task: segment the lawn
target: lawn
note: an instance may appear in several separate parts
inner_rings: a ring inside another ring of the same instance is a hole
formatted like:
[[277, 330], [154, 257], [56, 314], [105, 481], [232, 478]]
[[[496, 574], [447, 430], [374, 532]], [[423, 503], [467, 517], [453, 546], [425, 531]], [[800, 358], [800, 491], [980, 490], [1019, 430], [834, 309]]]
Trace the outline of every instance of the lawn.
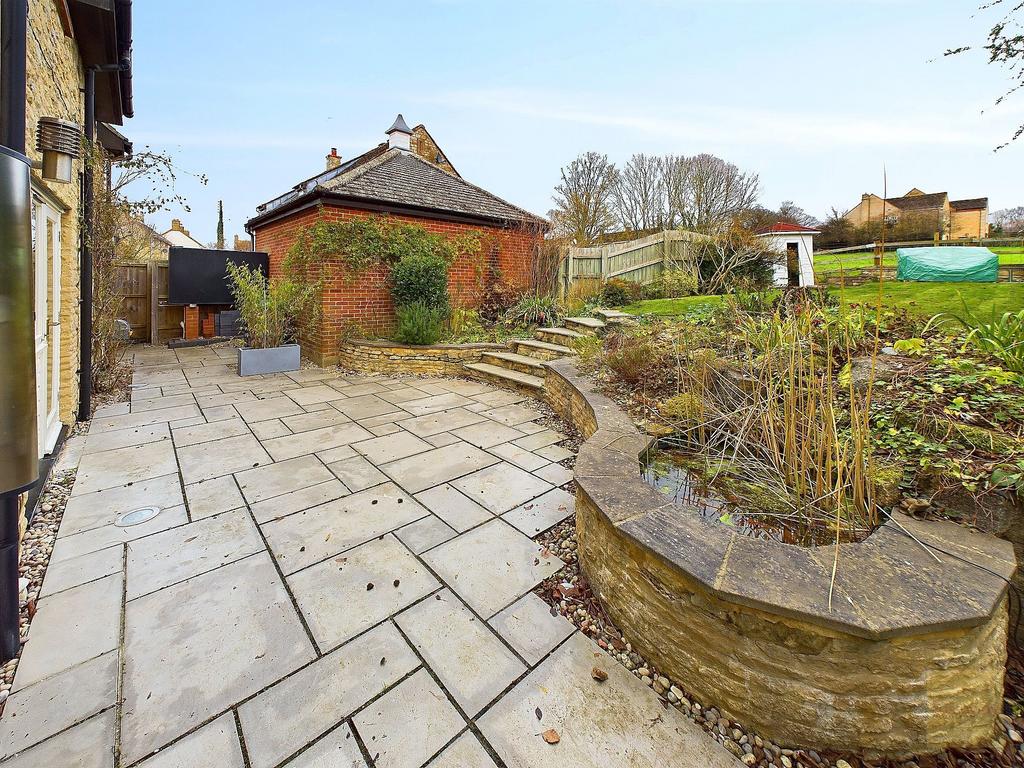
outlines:
[[[874, 266], [873, 252], [865, 251], [847, 253], [831, 254], [814, 254], [814, 264], [816, 273], [823, 274], [837, 272], [841, 269], [848, 270]], [[994, 247], [990, 249], [999, 256], [1000, 264], [1024, 263], [1024, 247]], [[896, 252], [886, 252], [884, 259], [884, 265], [896, 267]]]
[[[952, 283], [888, 282], [883, 285], [883, 305], [903, 308], [917, 315], [930, 316], [940, 313], [962, 313], [965, 303], [970, 312], [981, 318], [989, 318], [1007, 311], [1016, 312], [1024, 309], [1024, 283]], [[871, 305], [877, 301], [878, 283], [874, 283], [832, 290], [847, 304], [853, 303]]]
[[[903, 308], [915, 314], [928, 317], [941, 312], [962, 314], [964, 301], [972, 313], [982, 318], [1008, 311], [1016, 312], [1024, 309], [1024, 283], [952, 283], [886, 282], [883, 289], [883, 305]], [[649, 315], [659, 317], [680, 316], [700, 308], [721, 303], [723, 296], [701, 296], [670, 299], [658, 299], [642, 301], [623, 307], [623, 311], [636, 315]], [[841, 289], [831, 289], [847, 304], [873, 304], [877, 301], [878, 283], [874, 283]]]

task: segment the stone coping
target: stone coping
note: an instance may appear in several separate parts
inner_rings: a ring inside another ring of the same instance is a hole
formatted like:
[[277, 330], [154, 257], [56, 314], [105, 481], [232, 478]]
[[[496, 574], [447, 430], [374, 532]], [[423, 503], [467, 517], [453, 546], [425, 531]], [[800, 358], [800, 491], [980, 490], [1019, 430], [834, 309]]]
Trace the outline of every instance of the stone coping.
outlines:
[[[831, 609], [828, 600], [835, 549], [832, 545], [808, 548], [747, 537], [682, 510], [642, 481], [637, 460], [655, 441], [639, 432], [627, 415], [579, 374], [573, 360], [566, 358], [546, 363], [547, 375], [557, 377], [585, 407], [567, 407], [567, 419], [574, 422], [586, 438], [577, 455], [575, 475], [578, 491], [585, 494], [615, 529], [722, 600], [803, 621], [859, 637], [874, 640], [978, 626], [988, 621], [1001, 605], [1016, 564], [1011, 543], [951, 523], [920, 521], [898, 513], [861, 543], [841, 544]], [[972, 561], [992, 572], [987, 572], [956, 558]]]
[[458, 344], [411, 345], [385, 339], [355, 339], [346, 341], [344, 345], [355, 347], [369, 347], [391, 351], [397, 353], [406, 352], [412, 354], [420, 353], [427, 354], [434, 352], [442, 353], [454, 351], [478, 351], [507, 350], [507, 345], [494, 342], [478, 342]]

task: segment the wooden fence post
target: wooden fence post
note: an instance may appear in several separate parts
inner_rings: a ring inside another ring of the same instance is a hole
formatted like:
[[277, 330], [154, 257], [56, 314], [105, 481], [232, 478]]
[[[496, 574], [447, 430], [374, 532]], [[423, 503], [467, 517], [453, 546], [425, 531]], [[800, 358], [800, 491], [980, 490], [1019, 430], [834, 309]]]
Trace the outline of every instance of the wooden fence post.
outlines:
[[601, 257], [600, 278], [601, 282], [605, 282], [607, 279], [607, 275], [609, 271], [608, 265], [609, 257], [609, 253], [610, 245], [603, 245], [601, 248]]

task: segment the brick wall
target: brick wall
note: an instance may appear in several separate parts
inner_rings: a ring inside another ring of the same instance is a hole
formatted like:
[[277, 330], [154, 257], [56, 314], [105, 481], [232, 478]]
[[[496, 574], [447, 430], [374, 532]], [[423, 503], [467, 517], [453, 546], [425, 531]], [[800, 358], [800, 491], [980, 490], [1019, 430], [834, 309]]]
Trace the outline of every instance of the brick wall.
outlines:
[[953, 210], [951, 216], [950, 239], [967, 238], [981, 238], [988, 237], [989, 230], [987, 209], [960, 210]]
[[[322, 364], [336, 363], [340, 342], [355, 331], [359, 337], [384, 337], [393, 331], [395, 316], [390, 292], [388, 268], [378, 263], [355, 275], [348, 273], [339, 264], [336, 277], [322, 292], [323, 321], [317, 333], [306, 333], [301, 339], [305, 355]], [[477, 307], [482, 297], [486, 271], [481, 265], [489, 263], [496, 267], [504, 281], [524, 291], [530, 287], [534, 252], [539, 236], [523, 231], [483, 225], [473, 225], [394, 214], [396, 220], [420, 225], [432, 233], [451, 236], [477, 231], [483, 234], [484, 252], [477, 258], [460, 258], [451, 266], [449, 279], [452, 301], [455, 306]], [[283, 262], [302, 230], [320, 219], [336, 221], [371, 215], [366, 211], [325, 204], [322, 208], [302, 211], [256, 229], [256, 250], [268, 252], [271, 277], [281, 275]]]

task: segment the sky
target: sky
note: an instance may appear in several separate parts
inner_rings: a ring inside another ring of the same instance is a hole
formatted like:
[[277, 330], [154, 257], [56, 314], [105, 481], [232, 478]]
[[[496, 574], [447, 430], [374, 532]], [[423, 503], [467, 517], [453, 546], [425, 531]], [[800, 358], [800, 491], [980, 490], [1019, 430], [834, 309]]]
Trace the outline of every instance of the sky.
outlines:
[[582, 152], [596, 150], [621, 165], [635, 152], [686, 154], [710, 152], [760, 176], [762, 204], [771, 207], [790, 199], [817, 217], [855, 205], [864, 191], [897, 196], [916, 186], [927, 192], [948, 191], [952, 199], [989, 196], [991, 210], [1024, 204], [1020, 186], [1024, 139], [994, 153], [1024, 119], [1024, 94], [993, 107], [1010, 82], [1007, 73], [975, 54], [944, 58], [945, 49], [982, 40], [997, 14], [977, 11], [979, 0], [553, 0], [430, 0], [269, 2], [264, 0], [152, 0], [134, 3], [134, 117], [122, 129], [137, 146], [171, 153], [179, 170], [176, 190], [187, 198], [191, 211], [175, 208], [150, 218], [160, 232], [177, 216], [202, 243], [215, 238], [217, 201], [223, 200], [228, 244], [259, 205], [321, 170], [331, 146], [350, 158], [378, 144], [399, 111], [412, 126], [423, 122], [464, 178], [542, 216], [548, 211], [561, 168]]

